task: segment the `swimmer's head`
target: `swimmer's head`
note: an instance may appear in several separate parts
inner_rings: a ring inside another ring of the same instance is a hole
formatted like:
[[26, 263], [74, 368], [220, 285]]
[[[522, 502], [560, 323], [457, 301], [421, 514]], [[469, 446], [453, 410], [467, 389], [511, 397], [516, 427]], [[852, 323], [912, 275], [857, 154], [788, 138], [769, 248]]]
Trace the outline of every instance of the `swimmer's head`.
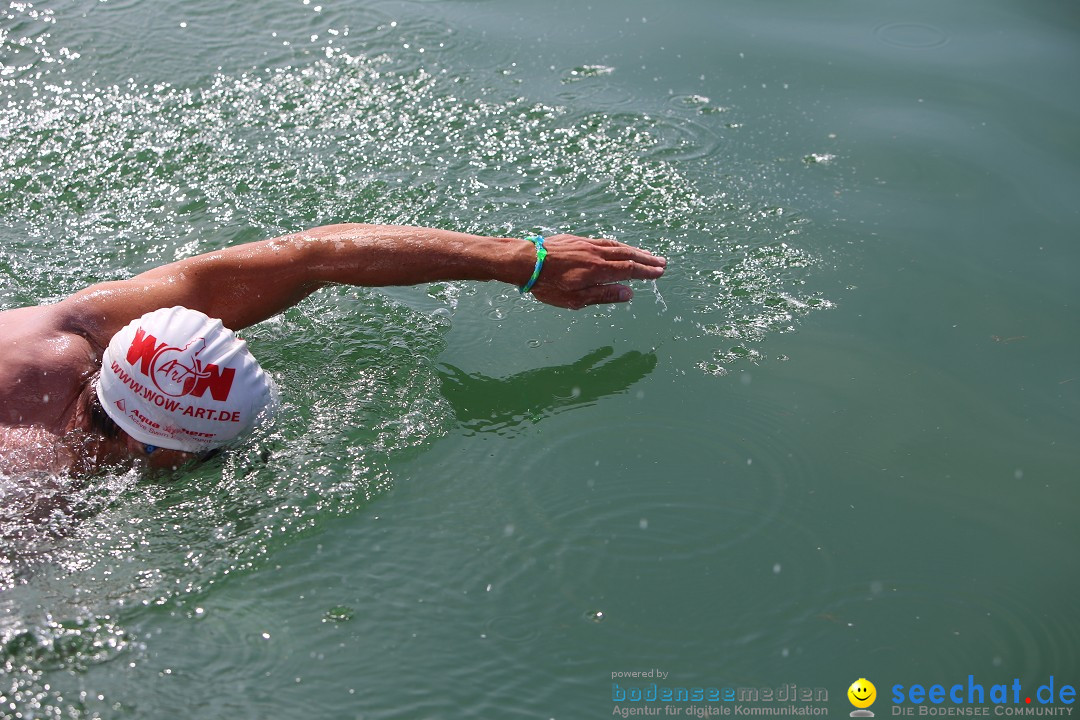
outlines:
[[220, 321], [184, 307], [157, 309], [133, 321], [114, 335], [106, 349], [96, 391], [101, 407], [124, 432], [144, 445], [201, 454], [220, 447], [254, 427], [271, 413], [276, 388], [242, 341]]

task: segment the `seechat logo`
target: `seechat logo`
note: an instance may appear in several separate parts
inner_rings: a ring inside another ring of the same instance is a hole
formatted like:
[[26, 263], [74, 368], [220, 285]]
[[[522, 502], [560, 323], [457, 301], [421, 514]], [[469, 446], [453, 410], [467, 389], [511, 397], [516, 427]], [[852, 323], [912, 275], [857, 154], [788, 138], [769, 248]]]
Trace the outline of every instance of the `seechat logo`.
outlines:
[[151, 379], [156, 388], [165, 396], [176, 398], [188, 395], [201, 398], [208, 389], [215, 400], [223, 401], [228, 400], [235, 374], [235, 368], [221, 368], [212, 363], [204, 363], [198, 358], [205, 348], [205, 338], [196, 338], [182, 348], [169, 346], [164, 342], [158, 344], [157, 339], [139, 327], [126, 356], [127, 361], [133, 368], [137, 364], [142, 373]]
[[1056, 680], [1053, 675], [1033, 691], [1024, 688], [1019, 678], [1013, 678], [1011, 682], [986, 685], [977, 681], [974, 675], [968, 675], [966, 682], [903, 685], [898, 683], [892, 686], [893, 716], [927, 716], [954, 715], [977, 716], [1071, 716], [1077, 693], [1075, 686]]

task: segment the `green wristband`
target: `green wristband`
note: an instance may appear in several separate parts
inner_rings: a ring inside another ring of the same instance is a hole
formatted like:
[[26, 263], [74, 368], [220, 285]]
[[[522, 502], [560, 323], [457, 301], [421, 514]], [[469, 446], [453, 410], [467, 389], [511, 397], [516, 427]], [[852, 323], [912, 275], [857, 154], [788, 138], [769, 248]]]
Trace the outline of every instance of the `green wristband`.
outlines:
[[527, 283], [519, 288], [519, 293], [524, 294], [530, 292], [538, 279], [545, 259], [547, 255], [547, 251], [544, 246], [544, 237], [537, 235], [529, 236], [523, 239], [531, 242], [536, 246], [537, 258], [534, 269], [530, 278]]

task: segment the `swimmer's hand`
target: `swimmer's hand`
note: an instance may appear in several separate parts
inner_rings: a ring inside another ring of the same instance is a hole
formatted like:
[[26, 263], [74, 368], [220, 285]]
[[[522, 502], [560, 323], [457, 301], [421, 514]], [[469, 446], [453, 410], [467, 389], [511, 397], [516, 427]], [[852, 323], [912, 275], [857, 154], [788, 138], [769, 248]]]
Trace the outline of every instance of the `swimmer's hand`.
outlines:
[[539, 300], [549, 305], [576, 310], [593, 304], [625, 302], [633, 297], [633, 290], [621, 282], [628, 280], [654, 280], [663, 275], [667, 260], [645, 250], [607, 239], [592, 239], [568, 235], [557, 235], [545, 239], [544, 245], [548, 252], [539, 277], [531, 292]]

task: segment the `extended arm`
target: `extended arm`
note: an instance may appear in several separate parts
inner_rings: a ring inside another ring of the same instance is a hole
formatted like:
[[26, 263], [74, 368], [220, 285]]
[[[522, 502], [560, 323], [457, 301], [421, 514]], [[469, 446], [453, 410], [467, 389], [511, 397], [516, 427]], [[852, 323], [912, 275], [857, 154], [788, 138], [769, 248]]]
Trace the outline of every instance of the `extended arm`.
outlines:
[[[332, 284], [371, 286], [405, 285], [444, 280], [496, 280], [521, 286], [529, 277], [537, 256], [531, 243], [511, 238], [491, 238], [428, 228], [348, 224], [330, 226], [199, 255], [150, 270], [125, 281], [98, 284], [74, 294], [55, 307], [67, 329], [84, 335], [101, 345], [132, 319], [157, 308], [182, 305], [222, 319], [226, 326], [238, 330], [275, 315], [321, 287]], [[619, 282], [631, 279], [654, 279], [662, 275], [666, 261], [643, 250], [608, 240], [595, 240], [564, 235], [547, 239], [548, 257], [533, 293], [540, 301], [574, 310], [591, 304], [628, 301], [633, 293]]]

